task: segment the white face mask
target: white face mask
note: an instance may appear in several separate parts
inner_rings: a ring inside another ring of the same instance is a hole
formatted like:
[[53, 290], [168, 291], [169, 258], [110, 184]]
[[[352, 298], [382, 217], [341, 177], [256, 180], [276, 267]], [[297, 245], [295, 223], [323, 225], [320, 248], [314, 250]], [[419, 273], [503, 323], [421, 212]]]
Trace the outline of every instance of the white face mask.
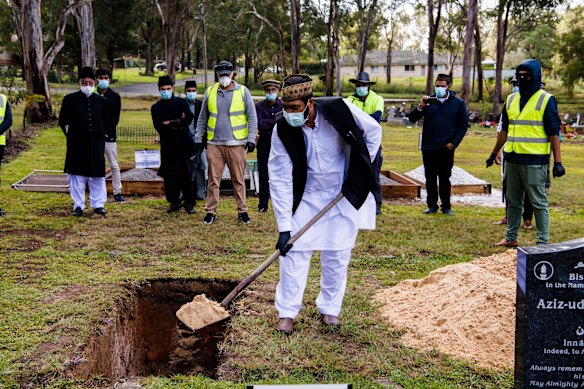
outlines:
[[228, 76], [223, 76], [219, 78], [219, 81], [222, 87], [223, 86], [225, 88], [229, 86], [231, 82], [231, 78]]
[[196, 98], [197, 94], [197, 92], [186, 92], [186, 97], [189, 101], [193, 102]]
[[86, 95], [88, 98], [92, 93], [93, 95], [94, 90], [94, 86], [84, 86], [80, 85], [80, 91]]

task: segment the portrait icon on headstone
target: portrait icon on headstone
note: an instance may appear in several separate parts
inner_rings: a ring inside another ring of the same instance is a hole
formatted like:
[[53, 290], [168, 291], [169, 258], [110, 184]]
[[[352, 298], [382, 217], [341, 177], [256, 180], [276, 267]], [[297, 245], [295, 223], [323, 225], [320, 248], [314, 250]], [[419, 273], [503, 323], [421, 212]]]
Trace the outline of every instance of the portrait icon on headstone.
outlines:
[[554, 272], [554, 268], [551, 263], [550, 263], [546, 261], [540, 261], [535, 265], [534, 269], [534, 273], [536, 278], [542, 281], [546, 281], [548, 280], [553, 276]]

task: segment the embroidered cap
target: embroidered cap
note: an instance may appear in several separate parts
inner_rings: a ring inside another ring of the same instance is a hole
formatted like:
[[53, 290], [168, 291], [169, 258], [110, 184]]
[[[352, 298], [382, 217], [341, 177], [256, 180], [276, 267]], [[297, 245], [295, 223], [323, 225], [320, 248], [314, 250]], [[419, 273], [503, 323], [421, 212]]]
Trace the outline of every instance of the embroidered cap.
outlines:
[[279, 89], [281, 85], [281, 83], [277, 80], [271, 79], [269, 79], [264, 81], [260, 84], [264, 89], [270, 86], [273, 86]]
[[303, 98], [303, 97], [312, 96], [313, 90], [312, 92], [313, 80], [306, 74], [296, 74], [288, 76], [284, 80], [284, 85], [282, 89], [282, 100], [287, 101], [291, 101]]

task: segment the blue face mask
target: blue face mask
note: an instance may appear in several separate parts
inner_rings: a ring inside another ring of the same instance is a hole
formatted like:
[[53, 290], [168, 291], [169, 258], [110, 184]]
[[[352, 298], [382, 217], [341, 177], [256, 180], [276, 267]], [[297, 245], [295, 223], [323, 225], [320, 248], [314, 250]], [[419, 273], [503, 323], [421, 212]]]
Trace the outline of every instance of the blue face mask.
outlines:
[[436, 85], [435, 90], [436, 97], [441, 98], [445, 97], [446, 95], [447, 88], [445, 87], [441, 87], [437, 86]]
[[104, 80], [100, 79], [99, 81], [98, 79], [98, 85], [99, 89], [104, 90], [108, 89], [109, 85], [109, 80]]
[[266, 100], [270, 101], [275, 101], [277, 99], [278, 95], [277, 93], [266, 93], [265, 96]]
[[520, 90], [519, 86], [514, 86], [513, 91], [514, 93], [518, 93]]
[[361, 97], [365, 96], [369, 93], [368, 86], [362, 86], [360, 87], [356, 87], [356, 94]]
[[186, 92], [186, 97], [190, 102], [195, 101], [197, 94], [197, 92]]
[[170, 100], [173, 95], [173, 91], [171, 90], [161, 90], [160, 93], [162, 99], [165, 100]]
[[308, 117], [308, 115], [307, 114], [305, 118], [305, 113], [308, 108], [308, 105], [303, 112], [299, 112], [289, 113], [284, 110], [282, 111], [285, 119], [291, 127], [301, 127], [307, 121]]

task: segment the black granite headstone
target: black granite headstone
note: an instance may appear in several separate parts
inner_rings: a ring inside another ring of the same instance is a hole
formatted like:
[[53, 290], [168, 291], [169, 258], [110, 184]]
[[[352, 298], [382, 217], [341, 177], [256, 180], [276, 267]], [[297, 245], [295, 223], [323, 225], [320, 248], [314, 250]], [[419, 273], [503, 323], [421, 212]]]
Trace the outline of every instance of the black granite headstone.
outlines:
[[516, 336], [515, 351], [515, 389], [532, 388], [584, 388], [584, 238], [546, 246], [519, 248], [517, 258]]

